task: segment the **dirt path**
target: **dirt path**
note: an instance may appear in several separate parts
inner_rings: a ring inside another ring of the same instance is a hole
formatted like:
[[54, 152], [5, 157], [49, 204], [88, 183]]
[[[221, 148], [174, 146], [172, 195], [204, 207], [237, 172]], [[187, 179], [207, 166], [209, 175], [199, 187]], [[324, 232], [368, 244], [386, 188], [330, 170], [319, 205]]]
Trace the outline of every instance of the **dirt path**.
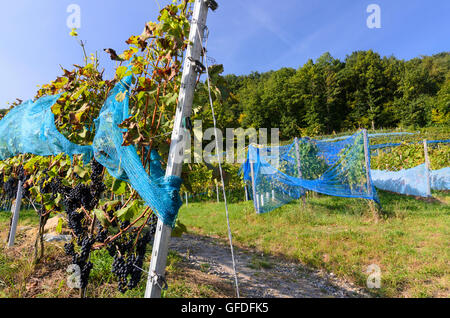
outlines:
[[[299, 263], [287, 262], [271, 256], [262, 255], [254, 251], [235, 248], [235, 254], [241, 297], [252, 298], [311, 298], [334, 297], [338, 298], [347, 297], [369, 297], [365, 291], [337, 278], [331, 273], [326, 273], [309, 269]], [[230, 246], [216, 239], [188, 234], [184, 234], [181, 238], [171, 238], [170, 249], [177, 252], [189, 265], [211, 275], [215, 275], [234, 284]]]
[[[365, 291], [337, 278], [331, 273], [327, 273], [310, 269], [301, 264], [284, 260], [279, 257], [264, 255], [257, 251], [235, 247], [235, 255], [237, 266], [240, 293], [241, 297], [252, 298], [313, 298], [332, 297], [336, 298], [349, 297], [370, 297]], [[180, 238], [172, 238], [169, 246], [170, 250], [176, 251], [183, 259], [184, 272], [193, 272], [189, 276], [193, 284], [199, 284], [201, 279], [206, 284], [213, 284], [218, 290], [217, 295], [232, 296], [230, 286], [234, 286], [234, 280], [231, 256], [229, 244], [225, 241], [213, 238], [189, 234], [185, 234]], [[60, 291], [59, 287], [53, 288], [54, 283], [63, 281], [67, 275], [66, 270], [69, 260], [61, 255], [58, 250], [56, 258], [46, 259], [41, 266], [37, 267], [35, 272], [26, 279], [26, 287], [21, 296], [32, 297], [38, 294], [45, 297], [52, 297], [57, 293], [63, 297], [74, 297], [69, 289]], [[17, 253], [16, 257], [20, 259], [24, 257], [23, 253], [31, 251], [31, 244], [35, 236], [35, 229], [31, 227], [22, 227], [18, 229], [17, 242], [17, 248], [10, 249], [10, 253]]]

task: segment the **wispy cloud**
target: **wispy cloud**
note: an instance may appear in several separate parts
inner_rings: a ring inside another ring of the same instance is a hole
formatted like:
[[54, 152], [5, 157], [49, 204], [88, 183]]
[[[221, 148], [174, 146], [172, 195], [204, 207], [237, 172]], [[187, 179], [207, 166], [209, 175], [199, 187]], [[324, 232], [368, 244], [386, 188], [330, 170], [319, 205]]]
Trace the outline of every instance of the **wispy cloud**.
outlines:
[[304, 63], [310, 58], [317, 57], [327, 51], [336, 52], [348, 51], [348, 46], [362, 36], [366, 29], [365, 24], [358, 28], [353, 28], [349, 27], [351, 21], [355, 20], [354, 12], [342, 10], [339, 14], [334, 15], [328, 20], [321, 21], [320, 28], [312, 30], [310, 24], [314, 17], [310, 17], [304, 21], [304, 29], [299, 23], [299, 28], [305, 31], [311, 30], [306, 36], [296, 37], [288, 49], [280, 57], [273, 61], [271, 67], [280, 67], [280, 65], [290, 65], [293, 59], [298, 64], [302, 58]]
[[274, 19], [270, 14], [270, 10], [266, 6], [262, 6], [260, 2], [239, 2], [239, 6], [243, 9], [248, 13], [251, 20], [256, 23], [261, 27], [266, 29], [275, 36], [282, 42], [287, 46], [290, 47], [292, 44], [293, 39], [289, 35], [280, 25], [279, 20], [277, 23]]

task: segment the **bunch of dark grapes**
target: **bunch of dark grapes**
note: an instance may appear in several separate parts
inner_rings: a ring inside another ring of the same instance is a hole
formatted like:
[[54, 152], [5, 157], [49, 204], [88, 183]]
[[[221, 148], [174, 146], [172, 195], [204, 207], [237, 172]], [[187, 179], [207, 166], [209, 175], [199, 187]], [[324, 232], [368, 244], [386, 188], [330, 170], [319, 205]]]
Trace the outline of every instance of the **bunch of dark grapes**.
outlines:
[[66, 210], [69, 228], [72, 229], [77, 239], [76, 244], [79, 248], [79, 253], [76, 252], [74, 243], [69, 243], [65, 245], [65, 250], [66, 254], [72, 256], [72, 263], [78, 265], [81, 271], [81, 289], [87, 286], [89, 275], [93, 265], [89, 260], [90, 253], [95, 242], [104, 243], [108, 236], [108, 230], [103, 228], [97, 220], [97, 235], [89, 235], [87, 226], [85, 224], [85, 216], [83, 212], [79, 212], [79, 208], [83, 208], [87, 211], [92, 211], [97, 205], [102, 194], [106, 188], [103, 182], [103, 167], [94, 159], [91, 164], [92, 171], [91, 176], [91, 183], [87, 185], [81, 183], [72, 188], [62, 185], [61, 180], [56, 179], [49, 184], [49, 190], [55, 193], [60, 193], [63, 197], [63, 204]]
[[83, 234], [87, 229], [83, 225], [84, 215], [76, 211], [82, 207], [88, 211], [92, 211], [97, 205], [100, 197], [106, 188], [103, 182], [103, 167], [94, 159], [91, 165], [92, 170], [91, 177], [91, 181], [90, 185], [78, 184], [73, 188], [63, 187], [60, 182], [55, 184], [54, 190], [62, 194], [64, 198], [63, 203], [66, 208], [69, 226], [74, 232], [77, 237]]
[[96, 241], [102, 243], [104, 243], [106, 240], [108, 236], [108, 230], [103, 228], [101, 225], [99, 225], [96, 237]]
[[75, 251], [75, 247], [73, 243], [72, 242], [70, 243], [66, 243], [64, 246], [64, 250], [67, 256], [68, 255], [74, 257], [76, 255]]
[[69, 228], [73, 230], [74, 234], [78, 237], [82, 235], [85, 231], [85, 227], [83, 225], [84, 216], [82, 212], [72, 211], [68, 210], [70, 211], [67, 211], [68, 223]]
[[127, 290], [127, 278], [129, 271], [130, 264], [121, 256], [116, 255], [115, 254], [114, 259], [112, 266], [112, 273], [116, 275], [118, 279], [118, 288], [121, 293], [125, 293]]
[[[63, 187], [60, 182], [56, 181], [49, 185], [50, 190], [63, 194], [63, 201], [68, 217], [68, 223], [77, 238], [76, 243], [80, 252], [77, 253], [73, 242], [65, 245], [66, 254], [72, 256], [72, 263], [79, 265], [81, 272], [81, 284], [83, 289], [87, 284], [89, 274], [93, 264], [89, 260], [89, 255], [93, 245], [96, 242], [104, 243], [108, 236], [108, 230], [104, 228], [97, 222], [95, 235], [87, 234], [88, 230], [84, 224], [84, 213], [78, 212], [79, 208], [83, 207], [86, 211], [92, 211], [98, 204], [99, 199], [101, 195], [105, 190], [105, 186], [103, 182], [103, 166], [94, 160], [91, 164], [91, 182], [89, 185], [79, 184], [72, 188]], [[107, 244], [106, 248], [109, 253], [114, 259], [112, 266], [112, 273], [116, 275], [118, 279], [118, 290], [123, 293], [136, 287], [141, 279], [146, 248], [153, 238], [156, 231], [156, 226], [157, 220], [156, 216], [152, 216], [147, 225], [145, 230], [137, 239], [137, 234], [130, 231], [128, 231], [114, 241]], [[127, 229], [130, 225], [130, 221], [117, 221], [111, 226], [116, 226], [123, 230]], [[113, 218], [114, 211], [110, 211], [110, 217]]]
[[104, 168], [101, 164], [94, 159], [93, 160], [91, 164], [91, 168], [92, 172], [91, 175], [91, 179], [95, 179], [100, 178], [100, 182], [102, 178], [102, 175]]
[[7, 199], [14, 199], [17, 193], [18, 184], [18, 180], [12, 176], [8, 178], [8, 179], [5, 183], [4, 181], [3, 187], [4, 193]]
[[56, 199], [58, 193], [64, 194], [68, 192], [69, 187], [67, 187], [63, 186], [61, 179], [59, 177], [55, 177], [51, 178], [47, 175], [48, 170], [46, 168], [43, 172], [43, 175], [38, 183], [41, 195], [47, 194], [51, 194], [51, 196], [50, 200], [53, 200], [52, 201]]
[[[75, 188], [71, 189], [58, 189], [60, 193], [64, 195], [63, 204], [65, 206], [67, 215], [68, 223], [69, 228], [73, 230], [73, 231], [77, 237], [81, 236], [87, 229], [83, 227], [84, 213], [76, 211], [82, 207], [82, 202], [86, 200], [83, 196], [86, 192], [86, 186], [82, 184], [78, 184]], [[90, 196], [90, 191], [87, 191], [89, 194]]]
[[17, 172], [18, 178], [22, 183], [22, 191], [23, 191], [22, 195], [25, 197], [29, 197], [30, 193], [29, 190], [31, 185], [25, 185], [27, 181], [30, 177], [30, 175], [27, 175], [27, 174], [22, 164], [18, 168]]
[[63, 196], [68, 194], [71, 188], [67, 186], [64, 186], [61, 179], [56, 177], [52, 179], [48, 186], [49, 186], [49, 190], [54, 194], [58, 194], [59, 193], [63, 195]]
[[29, 178], [28, 177], [24, 169], [23, 165], [20, 165], [18, 168], [17, 172], [19, 180], [23, 182], [21, 183], [27, 182], [25, 181]]
[[93, 265], [89, 260], [90, 251], [92, 247], [95, 242], [95, 238], [87, 236], [83, 238], [78, 240], [77, 245], [80, 246], [80, 251], [78, 254], [75, 250], [75, 247], [73, 243], [66, 243], [64, 247], [65, 253], [70, 256], [72, 256], [72, 264], [78, 265], [80, 269], [80, 278], [81, 288], [85, 288], [87, 286], [88, 282], [89, 275]]
[[143, 266], [147, 246], [152, 240], [154, 235], [148, 230], [143, 236], [139, 238], [136, 247], [136, 257], [134, 260], [133, 268], [130, 274], [130, 279], [128, 283], [128, 289], [132, 289], [136, 287], [141, 279], [142, 275], [142, 271], [141, 269]]
[[93, 200], [92, 204], [97, 205], [101, 195], [106, 189], [105, 185], [103, 182], [103, 166], [94, 159], [91, 164], [92, 173], [91, 174], [91, 180], [92, 182], [90, 188], [91, 194], [93, 198]]
[[0, 173], [0, 189], [3, 189], [4, 181], [4, 174], [2, 173]]
[[142, 276], [142, 271], [146, 250], [153, 237], [151, 230], [147, 229], [147, 231], [141, 235], [138, 239], [135, 246], [134, 245], [136, 237], [136, 234], [128, 234], [108, 246], [108, 250], [111, 256], [114, 256], [114, 261], [112, 267], [112, 273], [116, 275], [118, 279], [118, 288], [121, 293], [124, 293], [128, 290], [134, 289], [140, 281]]
[[51, 190], [49, 184], [48, 179], [49, 181], [48, 170], [49, 169], [46, 169], [42, 171], [42, 177], [40, 178], [39, 183], [38, 183], [41, 194], [50, 193]]
[[[19, 180], [24, 184], [29, 177], [24, 170], [23, 165], [19, 165], [16, 171], [18, 177], [16, 178], [11, 175], [5, 183], [4, 178], [3, 172], [0, 176], [0, 188], [4, 191], [0, 191], [2, 199], [10, 200], [16, 198], [18, 188]], [[29, 196], [28, 188], [23, 187], [23, 196]]]
[[156, 232], [158, 219], [157, 215], [153, 213], [148, 222], [147, 221], [147, 225], [149, 225], [149, 228], [151, 236], [154, 237], [154, 236]]
[[2, 204], [2, 206], [4, 202], [3, 202], [6, 198], [6, 197], [3, 190], [4, 182], [4, 177], [3, 173], [0, 173], [0, 200]]

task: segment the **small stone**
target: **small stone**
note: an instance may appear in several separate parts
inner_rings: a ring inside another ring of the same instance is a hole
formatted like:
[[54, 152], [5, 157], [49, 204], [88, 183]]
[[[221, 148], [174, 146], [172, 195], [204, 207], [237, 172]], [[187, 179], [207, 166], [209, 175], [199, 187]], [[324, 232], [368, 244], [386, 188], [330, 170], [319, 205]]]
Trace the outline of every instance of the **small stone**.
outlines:
[[43, 238], [46, 242], [70, 242], [72, 239], [73, 238], [69, 235], [65, 235], [49, 234], [45, 234], [44, 233]]

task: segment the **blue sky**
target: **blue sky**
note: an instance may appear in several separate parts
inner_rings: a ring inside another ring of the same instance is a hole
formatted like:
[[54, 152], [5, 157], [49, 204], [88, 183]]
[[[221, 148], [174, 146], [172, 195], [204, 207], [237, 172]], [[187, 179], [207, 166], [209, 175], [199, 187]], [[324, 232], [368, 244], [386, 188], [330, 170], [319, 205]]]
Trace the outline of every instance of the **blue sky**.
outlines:
[[[210, 34], [208, 46], [209, 56], [225, 66], [225, 73], [247, 74], [253, 71], [262, 72], [287, 66], [297, 68], [311, 58], [315, 59], [328, 50], [334, 57], [343, 59], [353, 51], [372, 49], [384, 56], [394, 55], [399, 58], [406, 59], [450, 50], [450, 21], [448, 17], [450, 9], [450, 0], [338, 0], [285, 0], [281, 1], [265, 0], [218, 0], [220, 7], [216, 12], [210, 12], [208, 19]], [[39, 0], [14, 0], [2, 5], [0, 12], [0, 109], [17, 97], [25, 100], [33, 97], [39, 84], [47, 83], [60, 75], [60, 65], [70, 69], [73, 64], [82, 63], [82, 52], [75, 39], [69, 36], [70, 31], [66, 25], [68, 4], [78, 4], [81, 9], [81, 21], [80, 38], [85, 40], [88, 53], [97, 51], [103, 67], [110, 71], [114, 65], [102, 49], [111, 47], [121, 52], [126, 46], [125, 41], [131, 34], [140, 34], [146, 21], [155, 20], [158, 10], [158, 3], [162, 6], [169, 0]], [[365, 23], [369, 14], [365, 11], [369, 4], [378, 4], [381, 9], [381, 29], [369, 29]]]

